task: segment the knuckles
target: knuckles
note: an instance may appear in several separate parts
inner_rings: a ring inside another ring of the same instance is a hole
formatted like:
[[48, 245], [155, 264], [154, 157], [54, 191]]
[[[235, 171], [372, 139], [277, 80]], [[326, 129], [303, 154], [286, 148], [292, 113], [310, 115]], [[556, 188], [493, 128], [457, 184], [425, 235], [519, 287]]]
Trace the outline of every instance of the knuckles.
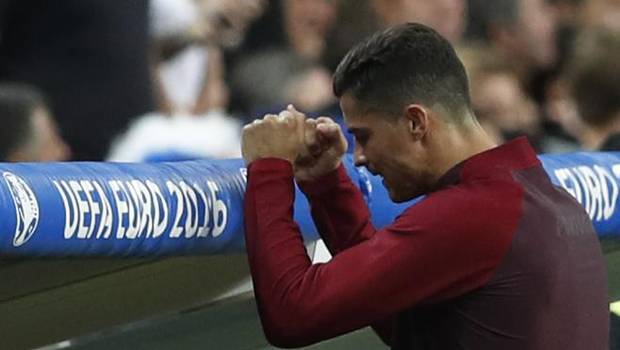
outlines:
[[275, 114], [267, 114], [262, 117], [264, 118], [257, 119], [252, 122], [245, 125], [242, 130], [242, 139], [245, 139], [246, 143], [252, 139], [266, 139], [271, 138], [275, 134], [284, 132], [287, 133], [293, 133], [301, 126], [314, 129], [316, 125], [316, 120], [312, 119], [306, 119], [305, 115], [297, 111], [284, 110], [277, 115]]
[[256, 119], [251, 123], [247, 124], [243, 127], [244, 132], [249, 131], [265, 129], [279, 129], [283, 128], [296, 127], [300, 120], [299, 116], [295, 116], [289, 112], [285, 111], [285, 112], [278, 114], [280, 115], [269, 114], [265, 115], [262, 119]]

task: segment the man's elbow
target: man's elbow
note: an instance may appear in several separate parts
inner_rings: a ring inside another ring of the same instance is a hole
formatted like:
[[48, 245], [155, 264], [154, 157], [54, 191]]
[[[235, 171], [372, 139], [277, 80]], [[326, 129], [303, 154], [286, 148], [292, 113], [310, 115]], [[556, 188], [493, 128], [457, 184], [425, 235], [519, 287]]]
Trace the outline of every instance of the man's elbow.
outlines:
[[305, 333], [304, 330], [298, 327], [270, 327], [264, 326], [264, 331], [267, 341], [273, 346], [281, 348], [296, 348], [311, 345], [316, 341], [310, 341], [308, 334]]
[[293, 335], [289, 333], [276, 331], [268, 331], [265, 328], [265, 335], [268, 342], [273, 346], [280, 348], [297, 348], [305, 346], [312, 344], [313, 343], [306, 342], [301, 338]]
[[310, 345], [323, 340], [321, 329], [315, 325], [317, 324], [310, 315], [306, 316], [296, 313], [294, 315], [289, 313], [287, 318], [269, 319], [262, 318], [263, 328], [267, 341], [272, 345], [281, 348], [296, 348]]

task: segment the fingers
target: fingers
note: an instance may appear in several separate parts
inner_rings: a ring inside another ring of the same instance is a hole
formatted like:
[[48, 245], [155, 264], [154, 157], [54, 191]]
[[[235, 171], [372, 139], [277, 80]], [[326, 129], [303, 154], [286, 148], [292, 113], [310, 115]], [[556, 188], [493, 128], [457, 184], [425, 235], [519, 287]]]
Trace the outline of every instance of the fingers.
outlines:
[[274, 137], [284, 137], [288, 138], [293, 137], [300, 143], [298, 157], [310, 159], [320, 157], [322, 153], [328, 150], [334, 150], [339, 152], [343, 149], [346, 150], [346, 141], [343, 136], [339, 125], [328, 117], [320, 117], [316, 119], [308, 118], [302, 113], [297, 110], [293, 105], [288, 105], [286, 109], [277, 114], [268, 114], [261, 118], [245, 126], [244, 131], [252, 131], [252, 129], [265, 129]]
[[272, 114], [268, 114], [264, 116], [262, 120], [259, 119], [259, 121], [264, 122], [274, 122], [278, 120], [279, 116], [277, 115]]
[[330, 118], [326, 117], [318, 117], [317, 120], [317, 133], [319, 141], [320, 142], [325, 144], [329, 147], [333, 147], [334, 150], [339, 153], [343, 153], [347, 150], [348, 145], [347, 141], [342, 132], [340, 125], [334, 121]]
[[297, 111], [295, 107], [293, 106], [295, 105], [290, 104], [287, 106], [287, 110], [291, 112], [291, 113], [295, 113], [302, 114], [301, 112]]
[[242, 138], [242, 154], [247, 165], [257, 159], [269, 157], [281, 158], [290, 161], [292, 164], [298, 156], [304, 151], [305, 147], [304, 143], [305, 131], [304, 115], [298, 112], [291, 110], [285, 110], [277, 114], [267, 114], [262, 119], [258, 119], [249, 124], [244, 127]]
[[320, 154], [322, 149], [321, 145], [318, 140], [316, 131], [317, 121], [314, 119], [305, 119], [304, 138], [304, 142], [306, 146], [308, 151], [312, 156], [316, 156]]
[[341, 131], [340, 126], [330, 118], [326, 117], [319, 117], [317, 120], [317, 124], [316, 128], [318, 133], [319, 133], [320, 137], [324, 138], [325, 140], [332, 141], [340, 137]]
[[331, 118], [322, 116], [322, 117], [317, 118], [317, 131], [320, 135], [320, 137], [329, 139], [333, 138], [334, 134], [339, 132], [340, 128], [338, 124]]
[[325, 124], [332, 123], [336, 124], [336, 123], [333, 119], [329, 117], [322, 116], [317, 118], [317, 123], [320, 124]]
[[267, 114], [261, 119], [257, 119], [245, 126], [255, 126], [264, 123], [280, 123], [295, 124], [302, 135], [303, 135], [309, 146], [317, 142], [317, 137], [314, 133], [318, 132], [325, 135], [330, 135], [339, 132], [341, 127], [329, 117], [320, 117], [316, 119], [308, 118], [302, 113], [296, 110], [294, 106], [289, 104], [286, 110], [282, 111], [277, 115], [273, 114]]
[[291, 112], [287, 110], [284, 110], [277, 115], [275, 114], [267, 114], [262, 117], [264, 118], [259, 118], [248, 124], [244, 127], [248, 127], [257, 126], [263, 124], [287, 124], [291, 125], [294, 124], [296, 125], [301, 119], [299, 115], [296, 115]]

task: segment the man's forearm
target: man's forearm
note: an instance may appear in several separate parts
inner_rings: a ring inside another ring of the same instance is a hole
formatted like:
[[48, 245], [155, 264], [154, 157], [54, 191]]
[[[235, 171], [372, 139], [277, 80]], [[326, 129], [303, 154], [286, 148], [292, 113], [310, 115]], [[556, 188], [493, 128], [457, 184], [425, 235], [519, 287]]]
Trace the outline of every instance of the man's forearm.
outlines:
[[313, 218], [320, 234], [333, 255], [362, 242], [370, 238], [376, 231], [370, 220], [370, 214], [361, 192], [352, 182], [342, 164], [338, 169], [313, 182], [300, 182], [299, 186], [309, 199]]

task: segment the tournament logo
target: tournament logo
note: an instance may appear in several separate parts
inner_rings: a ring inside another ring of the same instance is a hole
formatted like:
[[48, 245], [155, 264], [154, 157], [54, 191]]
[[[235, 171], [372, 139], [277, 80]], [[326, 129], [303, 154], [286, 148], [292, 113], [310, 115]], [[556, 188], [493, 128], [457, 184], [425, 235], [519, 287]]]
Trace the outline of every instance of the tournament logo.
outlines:
[[39, 222], [39, 208], [37, 200], [31, 189], [21, 177], [9, 172], [4, 172], [3, 176], [7, 184], [12, 196], [16, 210], [16, 226], [13, 242], [13, 246], [18, 247], [27, 242], [33, 234]]

